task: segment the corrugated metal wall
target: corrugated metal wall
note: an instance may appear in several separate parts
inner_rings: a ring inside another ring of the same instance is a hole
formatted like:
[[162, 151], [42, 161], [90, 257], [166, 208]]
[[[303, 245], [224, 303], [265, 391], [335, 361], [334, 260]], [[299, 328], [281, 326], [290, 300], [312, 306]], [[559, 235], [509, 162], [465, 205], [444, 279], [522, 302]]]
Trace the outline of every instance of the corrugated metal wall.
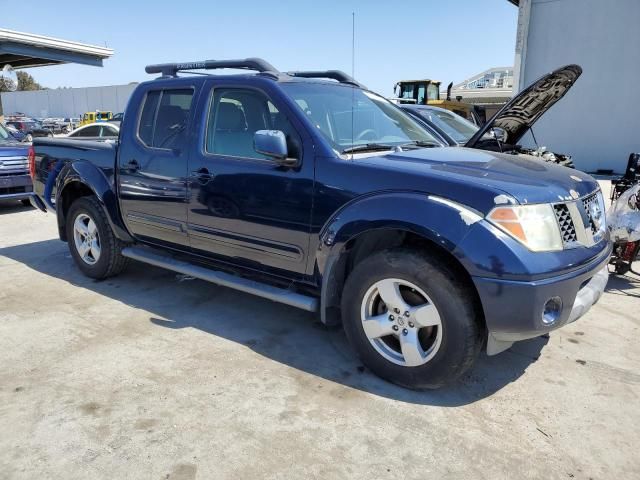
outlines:
[[[521, 56], [521, 87], [528, 85], [547, 72], [566, 64], [576, 63], [582, 66], [583, 74], [563, 99], [538, 121], [533, 128], [538, 143], [556, 152], [572, 154], [577, 169], [592, 172], [601, 169], [624, 173], [630, 152], [640, 152], [640, 117], [638, 113], [640, 102], [640, 89], [637, 82], [640, 77], [640, 0], [527, 0], [520, 3], [521, 13], [529, 6], [528, 30]], [[522, 143], [534, 145], [529, 134]], [[525, 25], [520, 25], [521, 32]]]
[[57, 89], [37, 91], [7, 92], [1, 94], [1, 98], [4, 114], [8, 115], [20, 112], [32, 117], [77, 117], [86, 112], [95, 110], [110, 111], [115, 113], [124, 111], [130, 96], [137, 84], [82, 88]]

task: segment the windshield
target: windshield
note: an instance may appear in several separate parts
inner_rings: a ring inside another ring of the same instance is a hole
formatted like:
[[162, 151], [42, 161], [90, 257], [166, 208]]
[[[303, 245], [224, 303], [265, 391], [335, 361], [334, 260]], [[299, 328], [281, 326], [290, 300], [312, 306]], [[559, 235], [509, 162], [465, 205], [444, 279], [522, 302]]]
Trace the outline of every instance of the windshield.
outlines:
[[294, 82], [282, 84], [282, 87], [337, 151], [345, 153], [349, 150], [365, 151], [369, 145], [372, 150], [409, 144], [442, 146], [434, 137], [409, 116], [386, 99], [370, 92], [354, 87], [330, 84]]
[[444, 110], [423, 108], [414, 110], [418, 115], [426, 120], [430, 121], [452, 138], [459, 144], [465, 144], [480, 128], [464, 118], [452, 112]]

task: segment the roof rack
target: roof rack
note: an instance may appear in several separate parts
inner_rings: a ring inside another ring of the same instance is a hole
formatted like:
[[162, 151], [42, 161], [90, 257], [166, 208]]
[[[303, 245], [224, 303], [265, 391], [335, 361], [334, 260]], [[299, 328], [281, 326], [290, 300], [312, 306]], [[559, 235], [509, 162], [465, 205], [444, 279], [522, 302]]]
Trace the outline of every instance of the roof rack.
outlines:
[[344, 72], [339, 70], [328, 70], [326, 71], [298, 71], [286, 72], [287, 75], [296, 77], [311, 78], [327, 78], [331, 79], [336, 80], [341, 83], [351, 84], [358, 87], [365, 88], [365, 87], [350, 76]]
[[177, 76], [177, 72], [190, 70], [203, 69], [207, 70], [231, 68], [232, 69], [243, 69], [256, 71], [277, 77], [280, 72], [273, 66], [261, 58], [246, 58], [248, 59], [228, 60], [210, 60], [180, 63], [171, 63], [145, 66], [145, 71], [150, 74], [159, 73], [164, 77], [173, 77]]

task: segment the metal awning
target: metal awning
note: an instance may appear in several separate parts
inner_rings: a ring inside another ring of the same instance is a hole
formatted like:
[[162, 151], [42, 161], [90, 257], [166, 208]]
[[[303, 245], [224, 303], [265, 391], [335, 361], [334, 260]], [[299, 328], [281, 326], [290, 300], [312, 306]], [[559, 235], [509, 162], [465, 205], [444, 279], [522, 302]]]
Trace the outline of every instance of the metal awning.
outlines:
[[4, 29], [0, 29], [0, 71], [7, 64], [17, 69], [40, 66], [68, 63], [74, 63], [95, 66], [103, 66], [103, 60], [112, 56], [114, 52], [112, 49], [44, 36]]

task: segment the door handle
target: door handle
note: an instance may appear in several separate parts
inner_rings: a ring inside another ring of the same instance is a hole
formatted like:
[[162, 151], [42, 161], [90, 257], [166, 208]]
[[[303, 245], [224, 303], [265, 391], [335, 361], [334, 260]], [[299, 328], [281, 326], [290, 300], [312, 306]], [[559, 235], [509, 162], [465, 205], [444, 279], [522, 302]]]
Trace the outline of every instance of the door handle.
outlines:
[[130, 172], [131, 173], [133, 173], [140, 169], [140, 165], [139, 164], [135, 159], [131, 159], [127, 164], [127, 166], [126, 170]]
[[202, 183], [206, 183], [214, 178], [215, 175], [212, 175], [206, 167], [202, 167], [197, 170], [192, 171], [192, 176], [195, 177], [198, 181]]

